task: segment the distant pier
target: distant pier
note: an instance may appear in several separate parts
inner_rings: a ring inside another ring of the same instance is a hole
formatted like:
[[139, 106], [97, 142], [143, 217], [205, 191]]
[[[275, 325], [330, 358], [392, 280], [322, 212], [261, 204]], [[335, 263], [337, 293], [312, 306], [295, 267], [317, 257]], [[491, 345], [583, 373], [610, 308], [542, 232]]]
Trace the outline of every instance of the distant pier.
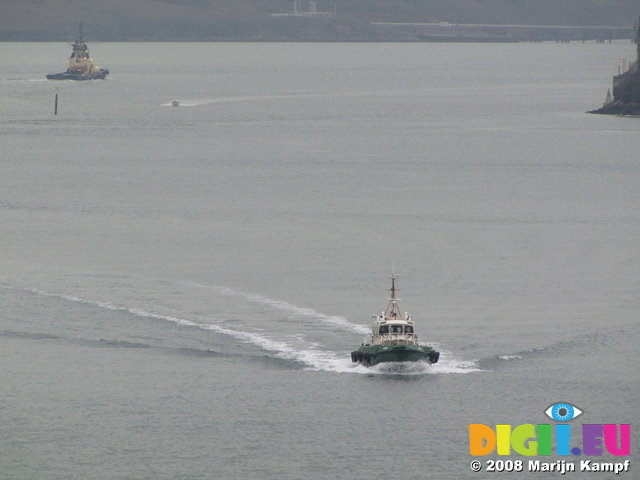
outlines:
[[632, 39], [634, 31], [633, 27], [613, 26], [538, 25], [486, 24], [467, 24], [443, 22], [435, 23], [404, 22], [371, 22], [374, 26], [399, 31], [410, 37], [424, 41], [457, 42], [523, 42], [554, 41], [564, 43], [574, 41], [594, 41], [602, 43], [616, 39]]

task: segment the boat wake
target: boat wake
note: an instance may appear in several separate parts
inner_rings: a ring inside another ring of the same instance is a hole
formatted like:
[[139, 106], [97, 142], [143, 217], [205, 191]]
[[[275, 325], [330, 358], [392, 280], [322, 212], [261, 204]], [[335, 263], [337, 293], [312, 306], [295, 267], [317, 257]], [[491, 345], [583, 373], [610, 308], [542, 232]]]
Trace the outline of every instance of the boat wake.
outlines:
[[543, 359], [549, 359], [561, 356], [566, 356], [568, 352], [577, 351], [582, 355], [584, 351], [594, 351], [598, 348], [607, 348], [612, 349], [618, 347], [616, 335], [622, 338], [627, 338], [631, 333], [627, 330], [623, 328], [617, 329], [610, 327], [604, 330], [585, 331], [565, 339], [559, 339], [552, 343], [541, 345], [518, 351], [505, 353], [500, 355], [494, 355], [479, 359], [477, 364], [482, 368], [490, 369], [492, 370], [507, 365], [514, 365], [523, 362], [527, 364], [534, 360]]
[[408, 375], [447, 374], [464, 374], [483, 371], [473, 362], [457, 360], [451, 357], [447, 359], [442, 358], [443, 352], [441, 352], [441, 359], [437, 364], [433, 365], [426, 362], [395, 362], [381, 363], [371, 367], [364, 367], [360, 366], [357, 373], [385, 375]]
[[[214, 104], [228, 103], [245, 102], [271, 100], [291, 99], [312, 97], [325, 96], [335, 96], [335, 94], [300, 94], [296, 95], [274, 95], [252, 96], [223, 97], [199, 99], [195, 99], [179, 100], [179, 106], [186, 107], [191, 107], [204, 106]], [[169, 102], [167, 103], [163, 103], [162, 106], [174, 106], [173, 102]]]
[[5, 78], [7, 79], [2, 79], [2, 81], [11, 82], [47, 82], [47, 78], [32, 78], [34, 79], [28, 78], [30, 79], [22, 78]]
[[[55, 293], [29, 288], [19, 288], [3, 285], [3, 289], [18, 290], [41, 296], [61, 299], [66, 301], [129, 314], [139, 318], [151, 319], [212, 332], [230, 337], [244, 343], [251, 344], [283, 360], [296, 362], [308, 370], [341, 373], [372, 375], [417, 375], [451, 373], [468, 373], [481, 371], [474, 362], [457, 360], [450, 352], [441, 352], [440, 362], [434, 366], [423, 362], [379, 364], [368, 368], [352, 362], [347, 352], [338, 352], [325, 349], [319, 343], [308, 343], [304, 345], [293, 345], [286, 341], [270, 338], [257, 332], [233, 329], [222, 325], [223, 319], [213, 319], [218, 323], [205, 323], [178, 316], [168, 315], [152, 311], [148, 309], [131, 307], [109, 302], [98, 301], [67, 294]], [[281, 308], [307, 311], [283, 302], [279, 302], [259, 296], [249, 295], [253, 300], [277, 305]], [[309, 308], [308, 315], [324, 315]], [[246, 295], [230, 290], [229, 295]]]
[[370, 328], [364, 325], [351, 323], [349, 320], [341, 316], [327, 315], [310, 308], [300, 307], [290, 303], [273, 299], [257, 294], [248, 293], [237, 291], [227, 287], [211, 286], [200, 284], [193, 282], [184, 282], [188, 285], [198, 288], [208, 288], [227, 296], [236, 296], [252, 303], [262, 305], [297, 316], [309, 317], [317, 319], [326, 324], [337, 327], [343, 330], [354, 332], [360, 334], [369, 334]]
[[[179, 106], [186, 107], [195, 107], [216, 104], [261, 101], [284, 100], [309, 99], [320, 98], [376, 96], [391, 94], [397, 94], [397, 92], [385, 91], [380, 91], [376, 92], [339, 92], [317, 93], [305, 93], [293, 94], [271, 95], [239, 96], [220, 97], [179, 100]], [[170, 102], [162, 103], [161, 106], [175, 106], [171, 100]]]

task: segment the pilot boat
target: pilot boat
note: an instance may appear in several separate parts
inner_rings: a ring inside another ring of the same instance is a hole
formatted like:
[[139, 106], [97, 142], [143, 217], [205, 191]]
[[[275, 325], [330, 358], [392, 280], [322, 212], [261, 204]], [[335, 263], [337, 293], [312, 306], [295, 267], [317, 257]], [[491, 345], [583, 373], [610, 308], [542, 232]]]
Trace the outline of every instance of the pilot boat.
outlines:
[[78, 39], [72, 45], [73, 49], [69, 61], [69, 66], [66, 72], [51, 74], [46, 74], [46, 78], [50, 80], [82, 80], [103, 79], [109, 74], [109, 70], [101, 68], [90, 57], [88, 48], [82, 37], [82, 25], [80, 23]]
[[374, 321], [371, 335], [365, 338], [357, 350], [351, 352], [351, 358], [354, 363], [359, 363], [368, 367], [384, 362], [410, 362], [421, 361], [433, 364], [438, 362], [440, 353], [433, 348], [419, 342], [415, 331], [412, 316], [407, 313], [402, 315], [398, 306], [395, 283], [397, 277], [394, 273], [391, 277], [391, 296], [386, 310], [379, 316], [373, 315]]

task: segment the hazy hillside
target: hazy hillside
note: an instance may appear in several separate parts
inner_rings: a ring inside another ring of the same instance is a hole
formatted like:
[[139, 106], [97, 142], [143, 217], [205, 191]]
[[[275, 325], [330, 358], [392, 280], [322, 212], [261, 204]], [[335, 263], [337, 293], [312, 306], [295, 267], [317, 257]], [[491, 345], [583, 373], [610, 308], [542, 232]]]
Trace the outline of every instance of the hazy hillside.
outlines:
[[[390, 32], [370, 25], [374, 21], [531, 24], [576, 25], [607, 25], [630, 26], [640, 13], [640, 3], [636, 0], [316, 0], [317, 11], [337, 12], [333, 17], [275, 17], [271, 14], [293, 11], [294, 0], [0, 0], [0, 40], [46, 40], [69, 41], [75, 37], [78, 21], [84, 21], [86, 40], [160, 40], [395, 40]], [[301, 10], [310, 10], [310, 0], [300, 0]]]

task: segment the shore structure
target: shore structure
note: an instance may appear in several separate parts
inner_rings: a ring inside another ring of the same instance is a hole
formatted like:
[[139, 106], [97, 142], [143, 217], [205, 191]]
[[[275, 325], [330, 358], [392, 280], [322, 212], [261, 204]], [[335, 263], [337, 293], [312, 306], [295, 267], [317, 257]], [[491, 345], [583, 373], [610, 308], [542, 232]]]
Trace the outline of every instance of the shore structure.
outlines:
[[604, 104], [601, 108], [588, 112], [590, 113], [640, 116], [640, 17], [638, 18], [635, 25], [635, 42], [637, 46], [637, 57], [635, 62], [630, 62], [622, 67], [621, 71], [617, 75], [613, 77], [613, 96], [609, 90]]

